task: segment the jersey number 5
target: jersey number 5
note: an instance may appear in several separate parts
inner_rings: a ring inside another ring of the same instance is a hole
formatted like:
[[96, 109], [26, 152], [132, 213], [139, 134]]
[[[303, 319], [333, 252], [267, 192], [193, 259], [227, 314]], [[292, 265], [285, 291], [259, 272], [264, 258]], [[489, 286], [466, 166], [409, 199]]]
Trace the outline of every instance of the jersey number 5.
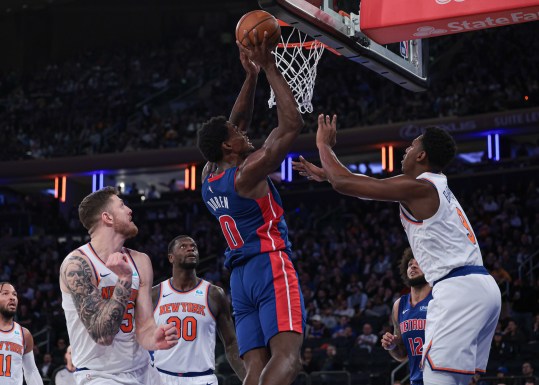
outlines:
[[224, 215], [219, 217], [219, 222], [223, 233], [226, 239], [229, 248], [233, 250], [241, 247], [245, 244], [237, 228], [236, 223], [232, 217], [228, 215]]
[[5, 366], [4, 363], [4, 354], [0, 354], [0, 377], [4, 376], [7, 377], [11, 377], [11, 364], [12, 356], [10, 355], [5, 355]]
[[130, 301], [127, 305], [122, 322], [121, 327], [120, 325], [121, 330], [125, 333], [129, 333], [133, 331], [133, 322], [134, 304]]
[[172, 316], [167, 319], [167, 324], [173, 323], [177, 330], [177, 334], [179, 338], [183, 338], [186, 341], [192, 341], [196, 339], [197, 335], [197, 319], [191, 316], [186, 317], [182, 320], [176, 316]]
[[467, 231], [467, 236], [471, 243], [475, 245], [476, 243], [476, 239], [472, 229], [471, 228], [466, 218], [461, 210], [460, 210], [457, 206], [456, 211], [463, 225]]

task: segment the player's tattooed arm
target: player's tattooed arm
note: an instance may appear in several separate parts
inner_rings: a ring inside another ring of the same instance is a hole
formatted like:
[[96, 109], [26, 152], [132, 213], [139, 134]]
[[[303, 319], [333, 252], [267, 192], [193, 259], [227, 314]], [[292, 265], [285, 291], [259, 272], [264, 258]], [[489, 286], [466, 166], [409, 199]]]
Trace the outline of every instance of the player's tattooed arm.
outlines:
[[395, 337], [394, 342], [395, 348], [389, 351], [390, 355], [396, 360], [401, 362], [407, 360], [407, 352], [403, 342], [402, 336], [400, 330], [398, 319], [398, 303], [400, 300], [395, 302], [394, 306], [394, 310], [392, 313], [392, 320], [394, 329], [393, 333]]
[[73, 301], [79, 317], [93, 340], [98, 344], [105, 345], [111, 345], [115, 336], [119, 331], [131, 292], [131, 276], [124, 275], [119, 276], [110, 299], [104, 299], [96, 285], [92, 281], [93, 271], [86, 259], [81, 256], [73, 253], [70, 257], [66, 258], [61, 267], [60, 274], [60, 280], [63, 285], [72, 296]]

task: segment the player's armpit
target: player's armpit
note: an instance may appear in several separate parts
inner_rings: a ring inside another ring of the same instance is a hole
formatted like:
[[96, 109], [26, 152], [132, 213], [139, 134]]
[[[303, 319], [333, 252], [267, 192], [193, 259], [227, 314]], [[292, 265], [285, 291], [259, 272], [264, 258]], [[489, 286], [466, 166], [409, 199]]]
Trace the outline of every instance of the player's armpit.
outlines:
[[119, 331], [129, 298], [131, 294], [131, 281], [128, 279], [123, 279], [119, 278], [114, 288], [111, 299], [103, 299], [99, 290], [92, 281], [92, 277], [94, 273], [92, 268], [85, 258], [77, 254], [73, 254], [64, 260], [60, 270], [60, 278], [61, 282], [67, 291], [72, 297], [77, 313], [83, 324], [93, 340], [97, 343], [103, 345], [111, 345], [114, 337]]

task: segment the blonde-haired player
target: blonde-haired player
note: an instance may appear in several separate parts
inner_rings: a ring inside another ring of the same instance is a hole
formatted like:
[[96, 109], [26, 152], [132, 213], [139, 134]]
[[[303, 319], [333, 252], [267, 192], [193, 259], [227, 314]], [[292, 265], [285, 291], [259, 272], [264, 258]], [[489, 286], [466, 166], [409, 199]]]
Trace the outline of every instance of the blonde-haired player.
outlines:
[[227, 359], [239, 378], [243, 381], [245, 377], [245, 368], [240, 356], [232, 319], [230, 312], [230, 305], [222, 289], [198, 277], [195, 272], [199, 261], [199, 254], [196, 242], [188, 235], [181, 235], [174, 238], [168, 245], [168, 259], [172, 266], [172, 277], [153, 288], [154, 318], [158, 325], [172, 324], [178, 329], [179, 343], [172, 350], [154, 352], [154, 365], [160, 373], [162, 384], [179, 385], [183, 384], [198, 385], [217, 384], [217, 379], [213, 372], [215, 368], [215, 351], [216, 333], [220, 337], [225, 347]]
[[72, 349], [72, 360], [77, 369], [75, 379], [78, 384], [119, 384], [132, 385], [155, 384], [159, 382], [159, 376], [149, 364], [148, 350], [168, 349], [177, 344], [177, 333], [172, 325], [156, 325], [152, 316], [151, 287], [153, 280], [153, 272], [150, 258], [145, 254], [123, 247], [124, 242], [138, 233], [138, 229], [132, 220], [132, 212], [118, 196], [117, 190], [112, 187], [106, 187], [85, 197], [79, 206], [79, 218], [90, 235], [90, 242], [71, 252], [63, 261], [60, 272], [60, 285], [62, 293], [62, 302]]
[[501, 294], [496, 282], [483, 265], [480, 249], [472, 228], [461, 206], [449, 188], [443, 170], [455, 156], [456, 145], [452, 137], [443, 129], [436, 127], [427, 127], [424, 133], [412, 141], [402, 161], [402, 175], [384, 179], [378, 179], [352, 173], [340, 163], [332, 149], [336, 142], [336, 117], [319, 115], [316, 141], [323, 168], [319, 168], [303, 159], [294, 166], [303, 174], [317, 181], [328, 180], [338, 192], [356, 197], [377, 200], [399, 202], [401, 219], [413, 253], [433, 290], [428, 309], [423, 353], [424, 383], [430, 385], [468, 384], [471, 377], [477, 372], [485, 372], [492, 339], [501, 309]]
[[33, 349], [34, 344], [32, 336], [28, 329], [23, 327], [14, 321], [14, 317], [17, 311], [18, 301], [17, 293], [13, 285], [8, 282], [0, 282], [0, 383], [3, 385], [23, 385], [23, 375], [27, 385], [43, 385], [43, 382], [34, 360]]

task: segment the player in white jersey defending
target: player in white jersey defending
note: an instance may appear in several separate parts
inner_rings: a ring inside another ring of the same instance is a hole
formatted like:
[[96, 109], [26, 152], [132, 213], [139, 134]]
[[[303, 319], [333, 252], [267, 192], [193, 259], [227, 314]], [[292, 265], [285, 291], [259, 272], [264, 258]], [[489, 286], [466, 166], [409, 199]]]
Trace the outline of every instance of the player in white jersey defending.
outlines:
[[34, 360], [33, 349], [34, 344], [32, 335], [29, 330], [14, 322], [14, 317], [17, 311], [18, 301], [17, 293], [13, 285], [7, 282], [0, 282], [0, 383], [3, 385], [23, 385], [23, 375], [27, 385], [43, 385], [43, 381]]
[[501, 309], [501, 294], [494, 280], [483, 266], [481, 253], [474, 233], [462, 208], [448, 187], [446, 176], [441, 173], [455, 156], [456, 146], [452, 137], [445, 131], [436, 127], [428, 127], [423, 134], [416, 138], [408, 148], [402, 161], [402, 175], [384, 179], [378, 179], [351, 173], [337, 158], [332, 149], [336, 142], [336, 117], [319, 115], [316, 141], [323, 168], [317, 167], [302, 158], [294, 166], [303, 174], [316, 181], [328, 180], [339, 193], [366, 199], [399, 202], [401, 219], [414, 255], [428, 282], [433, 288], [433, 298], [428, 307], [423, 354], [424, 381], [426, 385], [467, 384], [475, 372], [485, 372], [492, 339]]
[[179, 385], [185, 384], [196, 385], [217, 384], [217, 379], [213, 372], [215, 368], [215, 353], [216, 331], [225, 347], [226, 357], [239, 378], [243, 381], [246, 373], [245, 368], [240, 356], [229, 303], [223, 289], [197, 277], [196, 270], [199, 260], [199, 254], [196, 242], [188, 235], [181, 235], [174, 238], [168, 245], [168, 259], [172, 266], [172, 278], [162, 282], [154, 287], [152, 293], [155, 320], [158, 325], [172, 324], [178, 329], [179, 343], [171, 350], [154, 352], [154, 365], [160, 373], [162, 384]]
[[132, 212], [118, 196], [116, 188], [106, 187], [85, 197], [79, 206], [79, 218], [89, 233], [91, 241], [70, 253], [63, 262], [60, 271], [60, 285], [62, 292], [62, 306], [64, 310], [72, 349], [72, 358], [76, 369], [75, 378], [78, 384], [159, 384], [159, 377], [155, 369], [150, 367], [147, 350], [169, 349], [177, 344], [178, 335], [173, 325], [156, 325], [152, 314], [151, 291], [153, 272], [149, 257], [145, 254], [123, 247], [124, 241], [137, 235], [138, 229], [132, 220]]

